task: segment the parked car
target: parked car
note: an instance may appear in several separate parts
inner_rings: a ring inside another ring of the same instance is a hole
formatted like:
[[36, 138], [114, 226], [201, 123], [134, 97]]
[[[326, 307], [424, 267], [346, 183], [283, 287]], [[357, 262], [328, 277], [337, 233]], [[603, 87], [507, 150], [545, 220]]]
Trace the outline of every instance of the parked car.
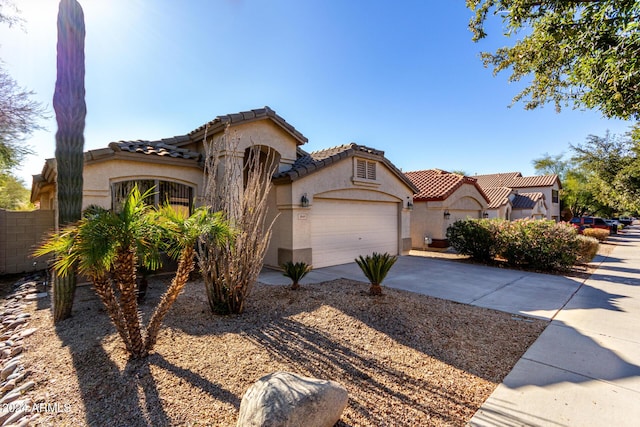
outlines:
[[582, 234], [582, 231], [586, 228], [599, 228], [608, 230], [611, 234], [612, 228], [604, 219], [599, 217], [594, 217], [586, 216], [584, 217], [575, 217], [570, 220], [570, 224], [577, 229], [578, 233]]
[[633, 218], [625, 216], [622, 216], [618, 218], [618, 221], [624, 225], [627, 226], [631, 225], [633, 221]]

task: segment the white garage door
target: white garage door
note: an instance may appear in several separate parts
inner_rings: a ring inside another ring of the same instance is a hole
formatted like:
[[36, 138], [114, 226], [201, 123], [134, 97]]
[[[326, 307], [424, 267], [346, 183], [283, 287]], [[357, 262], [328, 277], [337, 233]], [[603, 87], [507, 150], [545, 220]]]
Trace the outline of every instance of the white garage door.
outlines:
[[359, 255], [367, 255], [374, 252], [398, 254], [398, 207], [397, 203], [381, 202], [364, 202], [315, 198], [313, 204], [310, 217], [311, 221], [312, 249], [312, 265], [316, 268], [353, 262]]

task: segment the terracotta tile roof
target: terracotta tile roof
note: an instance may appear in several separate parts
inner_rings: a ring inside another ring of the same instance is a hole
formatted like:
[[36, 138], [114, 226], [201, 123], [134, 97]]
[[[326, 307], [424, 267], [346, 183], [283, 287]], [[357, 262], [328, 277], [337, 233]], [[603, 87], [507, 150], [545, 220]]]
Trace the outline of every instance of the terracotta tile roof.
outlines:
[[522, 193], [516, 194], [512, 202], [513, 209], [533, 209], [537, 202], [544, 199], [543, 193], [539, 192], [535, 192], [531, 193]]
[[226, 125], [232, 125], [270, 118], [272, 120], [290, 134], [297, 140], [297, 144], [301, 145], [309, 141], [307, 138], [273, 110], [267, 106], [265, 107], [237, 113], [218, 116], [209, 122], [197, 128], [187, 135], [194, 138], [203, 133], [208, 126], [210, 132], [216, 132], [223, 129]]
[[141, 140], [133, 141], [122, 141], [109, 143], [109, 147], [115, 152], [119, 151], [124, 152], [138, 153], [147, 155], [168, 156], [166, 157], [200, 160], [202, 154], [179, 147], [176, 145], [189, 137], [175, 137], [156, 141], [145, 141]]
[[464, 184], [469, 184], [475, 186], [488, 203], [490, 201], [483, 191], [477, 184], [476, 180], [473, 178], [437, 169], [431, 169], [404, 173], [408, 178], [419, 189], [419, 193], [414, 196], [414, 201], [430, 201], [445, 200]]
[[343, 145], [308, 153], [298, 148], [298, 157], [290, 169], [286, 171], [280, 172], [274, 175], [274, 183], [278, 184], [291, 182], [301, 178], [334, 163], [356, 155], [362, 155], [379, 161], [383, 163], [415, 192], [419, 191], [411, 181], [384, 156], [384, 151], [378, 150], [353, 143]]
[[474, 177], [482, 188], [508, 187], [511, 185], [507, 184], [514, 178], [522, 176], [520, 172], [508, 172], [504, 173], [481, 175], [475, 175]]
[[483, 190], [489, 199], [489, 209], [497, 209], [505, 205], [509, 202], [509, 196], [513, 190], [508, 187], [491, 187], [489, 188], [483, 188]]
[[558, 176], [554, 174], [554, 175], [531, 176], [523, 177], [517, 177], [513, 179], [510, 186], [513, 188], [541, 187], [553, 186], [556, 180], [560, 186], [560, 182]]
[[553, 186], [557, 181], [559, 188], [562, 188], [560, 181], [557, 175], [553, 174], [551, 175], [529, 176], [525, 177], [519, 172], [509, 172], [504, 173], [481, 175], [475, 175], [474, 178], [478, 179], [478, 184], [483, 188], [505, 187], [516, 188], [547, 187]]

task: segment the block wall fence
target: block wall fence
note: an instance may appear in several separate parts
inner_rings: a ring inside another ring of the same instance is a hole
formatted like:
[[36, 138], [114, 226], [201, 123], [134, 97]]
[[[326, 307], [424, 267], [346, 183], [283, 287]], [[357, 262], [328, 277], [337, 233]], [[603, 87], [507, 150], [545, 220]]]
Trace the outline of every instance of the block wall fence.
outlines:
[[45, 269], [48, 258], [44, 257], [32, 258], [31, 252], [54, 227], [54, 210], [10, 211], [0, 209], [0, 275], [30, 272]]

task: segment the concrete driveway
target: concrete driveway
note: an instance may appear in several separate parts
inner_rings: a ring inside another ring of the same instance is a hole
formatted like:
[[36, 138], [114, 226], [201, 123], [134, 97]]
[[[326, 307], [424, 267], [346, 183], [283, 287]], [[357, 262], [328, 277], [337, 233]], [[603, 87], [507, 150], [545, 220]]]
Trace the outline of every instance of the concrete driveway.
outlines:
[[[584, 280], [555, 275], [535, 273], [470, 264], [443, 259], [409, 255], [399, 257], [383, 283], [385, 287], [400, 289], [449, 300], [526, 316], [550, 320], [565, 305]], [[312, 271], [302, 280], [301, 284], [317, 283], [342, 278], [368, 282], [355, 262], [347, 264], [322, 268]], [[291, 282], [280, 271], [264, 269], [258, 280], [264, 284], [283, 285]]]

